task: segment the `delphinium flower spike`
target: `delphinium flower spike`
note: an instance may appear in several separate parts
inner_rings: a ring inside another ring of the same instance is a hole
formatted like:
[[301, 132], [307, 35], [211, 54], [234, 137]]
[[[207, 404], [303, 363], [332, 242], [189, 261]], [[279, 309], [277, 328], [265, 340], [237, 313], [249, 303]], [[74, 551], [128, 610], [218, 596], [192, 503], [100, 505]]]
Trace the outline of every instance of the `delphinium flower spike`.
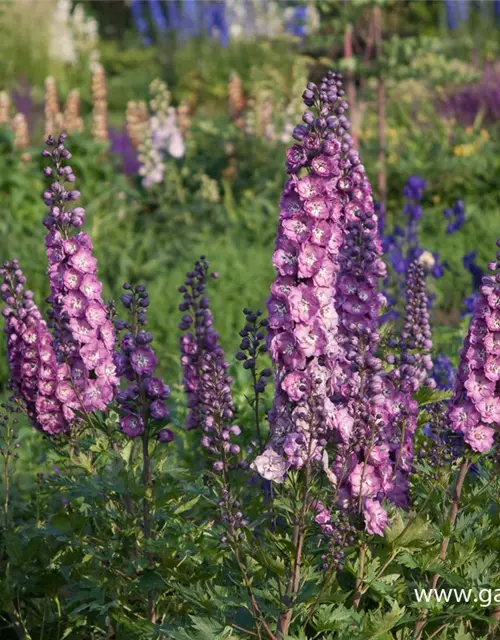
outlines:
[[42, 155], [50, 159], [53, 166], [44, 168], [44, 174], [53, 183], [43, 192], [43, 199], [50, 211], [43, 221], [48, 230], [45, 240], [48, 262], [48, 273], [50, 284], [50, 325], [53, 330], [54, 347], [60, 364], [57, 396], [68, 407], [85, 413], [97, 410], [104, 410], [113, 399], [119, 382], [113, 361], [115, 338], [114, 330], [101, 296], [102, 284], [97, 277], [97, 262], [92, 253], [92, 242], [87, 234], [78, 230], [83, 225], [85, 210], [81, 207], [71, 205], [80, 199], [80, 191], [67, 189], [76, 179], [72, 167], [65, 163], [72, 157], [64, 143], [67, 136], [61, 133], [57, 142], [51, 135], [47, 140], [47, 146]]
[[286, 167], [289, 175], [280, 204], [280, 217], [273, 263], [278, 271], [268, 300], [270, 353], [276, 368], [276, 387], [274, 405], [269, 416], [272, 437], [266, 451], [254, 461], [253, 467], [267, 479], [280, 480], [288, 467], [301, 468], [308, 457], [320, 460], [322, 435], [320, 429], [329, 375], [328, 360], [335, 357], [338, 349], [336, 338], [338, 320], [334, 304], [334, 291], [339, 266], [338, 255], [342, 239], [343, 209], [343, 194], [351, 179], [344, 180], [342, 163], [347, 157], [358, 158], [352, 148], [352, 140], [346, 130], [351, 127], [344, 114], [347, 105], [344, 101], [340, 77], [331, 72], [318, 86], [310, 82], [303, 94], [305, 106], [313, 108], [303, 114], [303, 124], [296, 127], [293, 134], [297, 142], [286, 153]]
[[432, 337], [429, 319], [429, 304], [425, 286], [425, 266], [418, 260], [411, 263], [408, 267], [406, 281], [406, 299], [404, 325], [400, 338], [398, 346], [400, 354], [400, 359], [397, 370], [404, 391], [416, 392], [422, 383], [431, 387], [435, 386], [434, 381], [428, 377], [433, 365], [431, 356], [432, 342]]
[[[233, 422], [234, 411], [231, 387], [232, 380], [228, 373], [229, 365], [219, 341], [219, 337], [213, 326], [213, 319], [206, 294], [206, 283], [209, 267], [208, 261], [203, 255], [195, 264], [193, 270], [187, 273], [185, 282], [179, 289], [184, 298], [179, 308], [183, 315], [179, 327], [186, 332], [181, 338], [181, 362], [184, 372], [184, 385], [188, 400], [189, 415], [186, 424], [186, 429], [201, 427], [203, 431], [201, 444], [212, 460], [212, 471], [218, 478], [220, 492], [218, 505], [221, 510], [221, 517], [229, 534], [233, 538], [237, 535], [239, 530], [246, 522], [231, 489], [229, 477], [230, 468], [237, 466], [240, 447], [233, 439], [241, 434], [241, 428]], [[218, 273], [211, 273], [212, 277], [218, 277]]]
[[2, 277], [1, 294], [6, 305], [2, 312], [6, 323], [5, 330], [7, 337], [7, 355], [10, 371], [10, 383], [14, 393], [14, 398], [24, 409], [32, 425], [37, 429], [50, 435], [69, 432], [72, 412], [58, 396], [57, 391], [59, 377], [58, 366], [52, 344], [52, 340], [46, 324], [33, 300], [33, 292], [24, 289], [25, 278], [16, 259], [3, 264], [0, 273]]
[[168, 443], [173, 439], [173, 432], [163, 426], [168, 416], [168, 410], [164, 402], [170, 395], [170, 388], [159, 378], [154, 375], [158, 360], [151, 344], [153, 337], [144, 327], [147, 323], [147, 311], [149, 304], [149, 298], [144, 285], [131, 286], [127, 282], [123, 287], [125, 291], [121, 296], [121, 300], [129, 315], [128, 320], [116, 320], [117, 330], [126, 332], [122, 335], [119, 352], [115, 356], [117, 374], [129, 382], [128, 387], [118, 393], [116, 399], [121, 408], [120, 426], [122, 431], [130, 437], [137, 437], [148, 431], [148, 435], [155, 435], [149, 432], [151, 425], [157, 426], [156, 435], [159, 442]]
[[[483, 277], [473, 315], [460, 356], [460, 362], [452, 400], [449, 407], [449, 418], [452, 430], [462, 434], [465, 442], [476, 452], [485, 453], [493, 446], [494, 430], [499, 428], [500, 424], [500, 274], [500, 250], [496, 255], [496, 260], [488, 264], [491, 274]], [[500, 248], [500, 239], [496, 245]]]
[[[183, 381], [187, 399], [188, 413], [185, 428], [190, 430], [201, 426], [203, 405], [200, 388], [202, 356], [218, 347], [218, 335], [213, 327], [213, 318], [209, 306], [209, 300], [205, 295], [209, 264], [203, 255], [195, 264], [193, 270], [187, 273], [184, 284], [179, 287], [179, 292], [183, 294], [183, 301], [179, 306], [179, 310], [183, 313], [179, 328], [185, 332], [180, 339], [181, 361], [184, 376]], [[218, 273], [212, 273], [210, 277], [217, 278]]]

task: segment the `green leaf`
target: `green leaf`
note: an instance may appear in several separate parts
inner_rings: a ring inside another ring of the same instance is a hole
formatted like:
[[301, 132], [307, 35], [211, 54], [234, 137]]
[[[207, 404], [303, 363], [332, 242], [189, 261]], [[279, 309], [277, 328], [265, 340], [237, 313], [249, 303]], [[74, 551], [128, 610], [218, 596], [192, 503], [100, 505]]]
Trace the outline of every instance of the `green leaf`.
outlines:
[[173, 513], [174, 515], [178, 515], [187, 511], [197, 504], [201, 497], [201, 495], [198, 495], [176, 508], [174, 512]]

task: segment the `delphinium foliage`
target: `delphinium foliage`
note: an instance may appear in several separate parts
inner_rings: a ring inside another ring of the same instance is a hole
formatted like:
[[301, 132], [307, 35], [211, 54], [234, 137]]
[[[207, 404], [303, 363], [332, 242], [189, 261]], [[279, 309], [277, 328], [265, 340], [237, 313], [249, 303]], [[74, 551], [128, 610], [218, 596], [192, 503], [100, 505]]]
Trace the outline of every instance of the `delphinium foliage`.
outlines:
[[[0, 623], [10, 638], [138, 638], [258, 638], [266, 640], [452, 638], [495, 638], [500, 603], [492, 598], [500, 584], [495, 533], [500, 524], [494, 431], [499, 428], [499, 252], [480, 284], [456, 379], [436, 384], [436, 368], [443, 363], [433, 356], [427, 276], [436, 271], [437, 259], [419, 248], [417, 224], [424, 183], [414, 177], [405, 188], [409, 252], [395, 239], [390, 256], [401, 263], [402, 316], [399, 325], [380, 327], [384, 304], [384, 243], [367, 173], [353, 144], [341, 76], [330, 71], [317, 83], [309, 83], [302, 96], [306, 109], [286, 156], [287, 177], [280, 202], [277, 236], [272, 260], [276, 273], [267, 296], [267, 314], [244, 307], [245, 324], [229, 350], [224, 350], [212, 311], [210, 285], [218, 277], [202, 255], [180, 285], [179, 332], [181, 380], [163, 381], [158, 344], [148, 326], [149, 293], [145, 285], [124, 284], [119, 305], [105, 304], [90, 236], [81, 229], [85, 219], [65, 137], [49, 137], [43, 154], [52, 164], [43, 171], [50, 182], [42, 197], [49, 210], [45, 219], [49, 293], [46, 323], [16, 259], [4, 263], [0, 271], [13, 407], [0, 419], [3, 505], [0, 534]], [[11, 472], [17, 455], [23, 457], [23, 442], [16, 443], [18, 420], [28, 420], [40, 437], [42, 474], [21, 481]], [[493, 590], [491, 600], [481, 608], [470, 603], [417, 600], [414, 589], [440, 586]]]

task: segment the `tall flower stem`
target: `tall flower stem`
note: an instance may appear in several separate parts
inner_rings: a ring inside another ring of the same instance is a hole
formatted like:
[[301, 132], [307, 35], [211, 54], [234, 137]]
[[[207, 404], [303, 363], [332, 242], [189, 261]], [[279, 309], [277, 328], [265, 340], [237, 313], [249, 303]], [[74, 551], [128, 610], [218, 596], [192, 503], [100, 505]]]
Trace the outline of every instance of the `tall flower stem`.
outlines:
[[378, 147], [379, 145], [378, 158], [379, 167], [378, 172], [378, 182], [379, 196], [380, 200], [384, 202], [386, 198], [387, 186], [385, 159], [386, 129], [385, 87], [380, 68], [381, 64], [382, 44], [382, 15], [380, 6], [376, 5], [373, 9], [373, 20], [377, 61], [379, 68], [379, 75], [377, 87], [377, 104], [378, 126]]
[[363, 543], [360, 549], [358, 578], [357, 576], [355, 587], [355, 594], [353, 604], [354, 608], [357, 609], [359, 605], [361, 599], [362, 593], [362, 589], [366, 559], [367, 545], [366, 543]]
[[[471, 464], [469, 459], [465, 457], [460, 467], [454, 490], [452, 503], [450, 509], [448, 519], [448, 527], [450, 531], [454, 527], [458, 514], [460, 499], [466, 476], [470, 468]], [[416, 625], [413, 637], [414, 640], [419, 640], [426, 621], [426, 611], [423, 609], [419, 620]], [[440, 560], [445, 561], [450, 541], [450, 535], [443, 538], [440, 549]], [[434, 574], [429, 583], [429, 590], [435, 589], [439, 578], [438, 574]]]
[[[143, 506], [143, 517], [144, 535], [146, 540], [150, 540], [152, 536], [150, 514], [150, 503], [149, 494], [151, 490], [151, 463], [149, 453], [149, 437], [147, 425], [147, 421], [145, 421], [146, 427], [142, 437], [142, 448], [143, 468], [142, 472], [144, 489]], [[148, 589], [148, 618], [153, 624], [156, 619], [155, 610], [154, 593], [152, 589]], [[151, 561], [151, 554], [148, 553], [148, 560]]]
[[308, 505], [309, 492], [311, 480], [311, 474], [310, 451], [308, 452], [308, 458], [305, 469], [304, 490], [304, 495], [301, 508], [294, 528], [293, 537], [293, 542], [295, 550], [292, 573], [288, 590], [289, 604], [286, 610], [280, 616], [278, 623], [278, 638], [285, 638], [288, 633], [293, 613], [294, 600], [298, 594], [301, 574], [303, 549], [305, 538], [305, 518], [307, 513]]

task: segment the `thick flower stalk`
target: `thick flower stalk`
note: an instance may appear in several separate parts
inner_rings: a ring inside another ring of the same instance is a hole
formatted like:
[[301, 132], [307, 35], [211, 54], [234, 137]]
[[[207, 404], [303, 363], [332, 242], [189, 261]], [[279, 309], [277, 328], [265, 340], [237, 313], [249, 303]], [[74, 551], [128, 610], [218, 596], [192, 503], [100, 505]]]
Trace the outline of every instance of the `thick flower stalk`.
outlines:
[[[151, 424], [161, 427], [168, 416], [168, 410], [164, 402], [170, 395], [170, 388], [159, 378], [154, 375], [158, 360], [151, 344], [153, 336], [143, 328], [147, 323], [147, 309], [149, 305], [149, 299], [145, 286], [139, 285], [133, 288], [128, 284], [124, 284], [125, 293], [120, 298], [129, 315], [128, 321], [119, 320], [115, 323], [118, 331], [126, 330], [121, 340], [119, 352], [115, 356], [117, 374], [128, 381], [128, 386], [118, 394], [116, 399], [121, 408], [120, 426], [122, 431], [130, 437], [142, 436], [149, 428]], [[171, 429], [160, 428], [155, 435], [160, 442], [169, 442], [174, 438]]]
[[0, 125], [9, 124], [10, 118], [10, 94], [6, 91], [2, 90], [0, 93]]
[[179, 104], [177, 108], [177, 122], [181, 135], [185, 138], [190, 136], [191, 132], [191, 126], [192, 122], [190, 117], [191, 113], [191, 108], [187, 100], [182, 100]]
[[0, 271], [3, 281], [0, 288], [2, 297], [6, 304], [2, 312], [5, 319], [5, 330], [7, 337], [7, 355], [10, 371], [10, 382], [17, 399], [23, 406], [32, 425], [38, 430], [51, 435], [68, 432], [72, 418], [72, 412], [58, 396], [57, 391], [59, 377], [58, 366], [47, 326], [34, 302], [32, 292], [23, 290], [26, 279], [21, 271], [17, 260], [4, 263]]
[[115, 337], [114, 329], [101, 296], [102, 284], [97, 277], [97, 262], [92, 253], [92, 242], [87, 234], [78, 230], [83, 225], [85, 209], [71, 205], [81, 197], [77, 190], [67, 190], [66, 185], [74, 183], [76, 179], [72, 169], [66, 162], [71, 156], [64, 144], [67, 135], [61, 134], [57, 143], [51, 135], [47, 141], [48, 149], [44, 150], [43, 156], [51, 159], [53, 167], [45, 167], [44, 175], [53, 181], [43, 194], [44, 203], [49, 207], [49, 214], [43, 221], [48, 230], [45, 240], [48, 260], [48, 272], [50, 284], [51, 323], [54, 334], [54, 347], [61, 366], [57, 391], [58, 397], [70, 408], [81, 412], [104, 411], [112, 400], [119, 382], [113, 360]]
[[230, 75], [228, 81], [228, 114], [230, 118], [237, 126], [241, 128], [245, 125], [242, 116], [246, 106], [246, 102], [241, 78], [234, 70]]
[[23, 151], [22, 157], [24, 161], [28, 161], [31, 157], [29, 153], [26, 152], [30, 142], [28, 124], [25, 115], [22, 113], [17, 113], [14, 117], [11, 125], [14, 136], [14, 148]]
[[74, 132], [82, 132], [84, 128], [83, 120], [81, 116], [80, 99], [80, 93], [78, 89], [74, 89], [69, 93], [64, 106], [63, 115], [63, 127], [66, 132], [70, 134]]
[[144, 138], [147, 126], [146, 124], [148, 120], [148, 111], [145, 102], [141, 101], [142, 102], [128, 101], [126, 109], [126, 126], [127, 132], [135, 148], [138, 148]]
[[107, 142], [109, 137], [108, 132], [108, 116], [106, 74], [103, 66], [99, 62], [94, 62], [92, 69], [92, 136], [95, 141], [102, 142]]
[[50, 76], [45, 79], [45, 102], [44, 106], [45, 126], [45, 138], [61, 130], [63, 122], [63, 117], [60, 111], [59, 101], [57, 87], [55, 79], [51, 76]]
[[[183, 302], [179, 305], [179, 309], [183, 314], [179, 328], [185, 332], [180, 339], [181, 363], [183, 370], [183, 380], [184, 388], [187, 398], [188, 414], [185, 427], [188, 431], [203, 425], [204, 409], [203, 388], [202, 383], [203, 369], [207, 354], [221, 351], [218, 334], [213, 327], [213, 317], [209, 307], [209, 300], [205, 294], [209, 264], [203, 255], [195, 264], [193, 271], [187, 272], [184, 284], [179, 287], [179, 292], [183, 294]], [[216, 278], [217, 274], [213, 272], [212, 277]]]
[[[452, 430], [461, 434], [472, 450], [481, 453], [486, 452], [493, 446], [494, 432], [500, 425], [500, 275], [498, 271], [500, 264], [500, 252], [498, 252], [495, 261], [489, 263], [489, 268], [492, 273], [483, 277], [473, 315], [460, 356], [460, 362], [452, 400], [449, 407], [449, 419]], [[496, 245], [500, 247], [500, 239]]]

